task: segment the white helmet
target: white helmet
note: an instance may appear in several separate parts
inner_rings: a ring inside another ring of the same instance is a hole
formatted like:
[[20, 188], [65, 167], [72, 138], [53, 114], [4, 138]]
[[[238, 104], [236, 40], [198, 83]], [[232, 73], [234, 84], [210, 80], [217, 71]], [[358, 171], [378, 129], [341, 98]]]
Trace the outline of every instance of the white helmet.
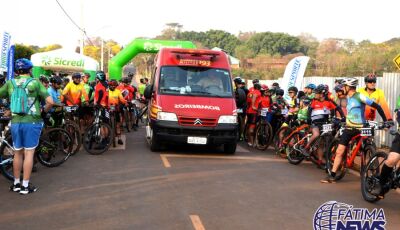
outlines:
[[344, 78], [343, 80], [342, 78], [341, 84], [346, 85], [352, 87], [356, 87], [358, 84], [358, 79], [354, 78]]

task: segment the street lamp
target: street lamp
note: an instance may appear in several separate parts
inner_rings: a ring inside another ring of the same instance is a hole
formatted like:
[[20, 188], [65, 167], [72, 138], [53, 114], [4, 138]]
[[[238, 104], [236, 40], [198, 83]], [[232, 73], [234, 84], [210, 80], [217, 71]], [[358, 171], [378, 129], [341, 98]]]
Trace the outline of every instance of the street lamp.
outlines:
[[[101, 40], [101, 64], [100, 68], [103, 72], [104, 70], [104, 41], [103, 36], [100, 36]], [[111, 27], [111, 25], [105, 25], [95, 31], [94, 34], [96, 34], [100, 31]]]

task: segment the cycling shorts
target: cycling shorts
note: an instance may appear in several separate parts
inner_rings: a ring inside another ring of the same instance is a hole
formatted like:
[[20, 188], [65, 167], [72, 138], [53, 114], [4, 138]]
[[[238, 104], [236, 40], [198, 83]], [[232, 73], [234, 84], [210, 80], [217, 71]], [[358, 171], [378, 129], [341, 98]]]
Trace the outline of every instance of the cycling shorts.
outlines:
[[356, 129], [345, 129], [340, 137], [339, 144], [346, 146], [348, 146], [351, 139], [357, 135], [360, 134], [360, 130]]
[[395, 138], [392, 143], [390, 150], [390, 152], [392, 152], [399, 153], [400, 155], [400, 135], [398, 132], [395, 136]]
[[258, 117], [256, 113], [247, 113], [247, 123], [251, 125], [254, 124], [258, 123], [257, 122], [257, 117]]
[[43, 126], [43, 122], [37, 122], [35, 123], [12, 123], [11, 126], [11, 133], [15, 150], [19, 150], [23, 149], [30, 150], [34, 149], [38, 146], [39, 140]]

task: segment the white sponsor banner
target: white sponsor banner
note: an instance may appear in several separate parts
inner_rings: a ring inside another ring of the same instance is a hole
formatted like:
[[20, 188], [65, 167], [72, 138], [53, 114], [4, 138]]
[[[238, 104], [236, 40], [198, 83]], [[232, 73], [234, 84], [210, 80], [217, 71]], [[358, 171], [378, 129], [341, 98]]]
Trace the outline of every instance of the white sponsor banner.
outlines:
[[285, 92], [285, 99], [288, 98], [288, 93], [287, 89], [292, 86], [297, 86], [298, 90], [302, 90], [302, 84], [307, 64], [310, 58], [306, 56], [298, 56], [300, 57], [293, 58], [287, 65], [281, 82], [280, 86]]
[[8, 67], [7, 66], [8, 54], [10, 46], [11, 36], [8, 32], [4, 32], [0, 34], [1, 35], [0, 40], [1, 44], [0, 53], [0, 72], [6, 72]]

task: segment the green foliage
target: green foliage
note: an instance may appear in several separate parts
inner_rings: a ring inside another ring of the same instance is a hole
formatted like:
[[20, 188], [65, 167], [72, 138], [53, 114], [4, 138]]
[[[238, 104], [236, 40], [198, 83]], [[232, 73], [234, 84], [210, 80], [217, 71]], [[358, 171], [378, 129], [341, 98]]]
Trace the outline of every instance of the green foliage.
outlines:
[[276, 54], [285, 55], [293, 53], [297, 53], [301, 51], [300, 39], [296, 37], [283, 33], [264, 32], [262, 33], [258, 33], [252, 36], [246, 43], [246, 44], [256, 55], [261, 53], [274, 55]]
[[29, 46], [22, 44], [16, 44], [15, 47], [15, 61], [16, 59], [25, 58], [30, 59], [32, 54], [36, 53], [38, 51], [34, 49], [36, 47]]

